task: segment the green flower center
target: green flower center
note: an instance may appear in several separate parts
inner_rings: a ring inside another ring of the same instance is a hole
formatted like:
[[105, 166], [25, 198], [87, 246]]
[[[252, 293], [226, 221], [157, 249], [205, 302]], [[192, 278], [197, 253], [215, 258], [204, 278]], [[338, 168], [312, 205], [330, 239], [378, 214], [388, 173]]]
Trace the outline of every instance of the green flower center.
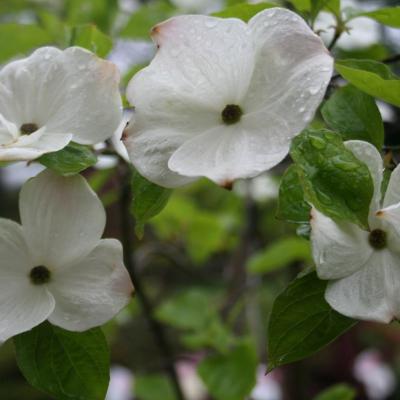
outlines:
[[34, 123], [26, 123], [22, 125], [21, 124], [20, 131], [22, 135], [29, 135], [33, 133], [39, 129], [39, 127]]
[[243, 114], [243, 112], [240, 106], [232, 104], [228, 104], [224, 109], [221, 114], [223, 122], [228, 125], [231, 125], [236, 123], [239, 122]]
[[47, 267], [41, 265], [34, 267], [30, 272], [30, 276], [29, 274], [32, 283], [36, 285], [39, 285], [44, 284], [49, 282], [51, 277], [51, 273]]
[[381, 250], [387, 246], [387, 236], [386, 232], [380, 229], [375, 229], [370, 232], [369, 237], [369, 242], [372, 247], [377, 250]]

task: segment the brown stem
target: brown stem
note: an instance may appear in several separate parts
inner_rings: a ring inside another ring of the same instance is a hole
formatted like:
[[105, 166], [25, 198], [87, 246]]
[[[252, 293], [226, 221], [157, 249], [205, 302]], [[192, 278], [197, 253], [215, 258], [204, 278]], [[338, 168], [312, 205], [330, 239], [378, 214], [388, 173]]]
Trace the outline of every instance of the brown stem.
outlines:
[[144, 316], [153, 334], [155, 341], [163, 360], [163, 364], [174, 388], [177, 400], [185, 400], [179, 381], [173, 360], [173, 354], [169, 346], [163, 327], [158, 320], [154, 318], [153, 307], [149, 299], [146, 294], [138, 273], [136, 272], [133, 254], [133, 244], [135, 239], [133, 219], [130, 213], [131, 194], [131, 172], [129, 166], [121, 163], [119, 166], [120, 170], [120, 181], [121, 189], [120, 198], [121, 220], [121, 229], [125, 264], [135, 288], [135, 293], [138, 299], [141, 304]]

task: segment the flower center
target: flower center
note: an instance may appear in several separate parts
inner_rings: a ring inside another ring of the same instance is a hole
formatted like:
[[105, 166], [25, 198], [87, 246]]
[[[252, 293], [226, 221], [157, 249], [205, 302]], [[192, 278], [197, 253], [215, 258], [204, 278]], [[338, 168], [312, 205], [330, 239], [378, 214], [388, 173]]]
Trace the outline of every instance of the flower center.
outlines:
[[375, 229], [370, 232], [369, 237], [369, 242], [372, 247], [377, 250], [381, 250], [387, 246], [387, 236], [386, 232], [380, 229]]
[[29, 135], [38, 130], [40, 128], [34, 123], [26, 123], [22, 125], [21, 124], [20, 131], [22, 135]]
[[29, 274], [32, 283], [36, 285], [39, 285], [44, 284], [49, 282], [51, 277], [51, 274], [48, 268], [44, 266], [40, 265], [35, 267], [30, 271], [30, 276]]
[[223, 122], [228, 125], [234, 124], [240, 121], [241, 118], [243, 114], [243, 112], [240, 106], [232, 104], [228, 104], [224, 109], [221, 114]]

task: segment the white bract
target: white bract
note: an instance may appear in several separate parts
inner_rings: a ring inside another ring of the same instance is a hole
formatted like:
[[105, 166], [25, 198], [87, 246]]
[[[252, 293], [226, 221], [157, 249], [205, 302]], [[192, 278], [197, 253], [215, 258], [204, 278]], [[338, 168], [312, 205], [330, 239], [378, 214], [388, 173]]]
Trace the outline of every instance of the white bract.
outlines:
[[126, 144], [131, 160], [140, 173], [153, 182], [166, 187], [177, 187], [200, 177], [206, 177], [221, 185], [229, 185], [236, 179], [253, 177], [275, 166], [287, 155], [291, 139], [309, 123], [322, 99], [332, 73], [333, 60], [318, 36], [313, 33], [302, 18], [286, 9], [272, 8], [255, 15], [247, 24], [238, 19], [226, 19], [204, 16], [177, 16], [155, 27], [151, 33], [159, 49], [152, 63], [134, 76], [127, 89], [127, 97], [136, 110], [135, 119], [127, 128]]
[[20, 196], [20, 209], [21, 225], [7, 219], [0, 219], [0, 343], [19, 333], [32, 329], [47, 319], [53, 324], [72, 331], [81, 331], [101, 325], [113, 317], [129, 302], [133, 289], [128, 273], [123, 264], [121, 243], [113, 239], [101, 239], [105, 224], [105, 211], [99, 199], [81, 176], [61, 177], [49, 171], [44, 171], [23, 186]]
[[349, 141], [344, 144], [361, 161], [367, 165], [374, 183], [374, 194], [370, 205], [369, 224], [369, 230], [364, 230], [352, 223], [343, 221], [334, 221], [313, 208], [311, 219], [311, 238], [314, 258], [317, 268], [318, 276], [322, 279], [330, 280], [325, 295], [327, 302], [340, 313], [353, 318], [383, 322], [389, 323], [393, 318], [400, 318], [400, 167], [396, 168], [392, 174], [383, 200], [381, 200], [381, 187], [383, 176], [383, 163], [380, 154], [371, 144], [360, 141]]
[[60, 150], [72, 140], [81, 144], [94, 144], [102, 141], [111, 136], [120, 122], [122, 114], [122, 108], [119, 90], [119, 73], [114, 64], [99, 58], [87, 50], [77, 47], [72, 47], [63, 51], [52, 47], [45, 47], [37, 50], [27, 58], [9, 63], [0, 72], [0, 161], [21, 160], [32, 160], [46, 153]]

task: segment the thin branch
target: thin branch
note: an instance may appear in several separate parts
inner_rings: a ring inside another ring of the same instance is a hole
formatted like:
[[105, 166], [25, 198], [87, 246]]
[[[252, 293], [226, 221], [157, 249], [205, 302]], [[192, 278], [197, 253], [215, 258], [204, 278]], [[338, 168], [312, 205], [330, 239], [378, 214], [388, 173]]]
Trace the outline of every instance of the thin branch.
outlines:
[[120, 197], [121, 223], [122, 239], [124, 251], [124, 261], [135, 288], [135, 293], [142, 307], [143, 313], [152, 332], [160, 353], [163, 360], [163, 364], [174, 388], [176, 394], [177, 400], [185, 400], [179, 381], [173, 360], [173, 354], [169, 346], [163, 327], [154, 316], [152, 304], [146, 294], [139, 276], [136, 270], [133, 255], [133, 245], [135, 238], [133, 222], [130, 212], [131, 194], [131, 172], [127, 164], [119, 164], [120, 172], [120, 180], [121, 190]]
[[331, 42], [327, 47], [330, 52], [336, 44], [337, 42], [341, 36], [343, 32], [343, 30], [342, 29], [338, 29], [338, 27], [337, 26], [335, 30], [334, 37], [333, 37]]

